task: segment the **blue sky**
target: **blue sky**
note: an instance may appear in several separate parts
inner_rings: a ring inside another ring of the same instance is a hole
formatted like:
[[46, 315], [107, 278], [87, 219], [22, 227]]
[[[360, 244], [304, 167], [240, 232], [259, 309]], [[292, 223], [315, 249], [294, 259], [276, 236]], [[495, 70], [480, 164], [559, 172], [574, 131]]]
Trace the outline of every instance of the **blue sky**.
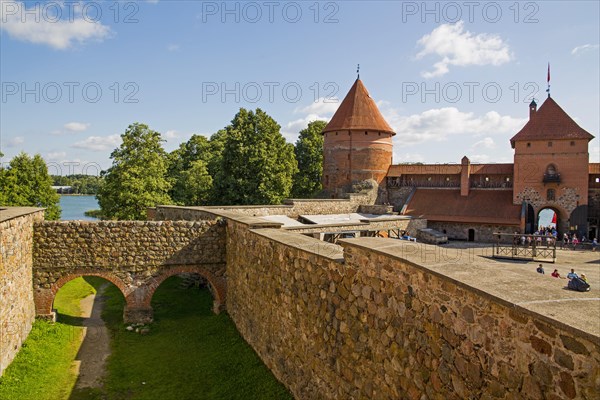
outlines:
[[[329, 119], [356, 78], [356, 64], [361, 63], [360, 76], [391, 126], [395, 128], [394, 162], [458, 162], [464, 154], [476, 162], [513, 162], [509, 139], [526, 123], [530, 98], [545, 99], [547, 64], [551, 65], [551, 95], [582, 127], [597, 137], [599, 133], [599, 2], [593, 1], [481, 2], [343, 1], [252, 2], [174, 1], [142, 1], [24, 2], [0, 0], [1, 146], [5, 162], [21, 151], [41, 154], [51, 166], [51, 172], [96, 172], [110, 166], [110, 153], [120, 142], [119, 137], [132, 122], [143, 122], [164, 135], [166, 150], [172, 150], [194, 133], [209, 135], [226, 126], [240, 107], [265, 109], [281, 126], [283, 135], [292, 143], [311, 119]], [[590, 161], [600, 162], [599, 140], [590, 142]]]

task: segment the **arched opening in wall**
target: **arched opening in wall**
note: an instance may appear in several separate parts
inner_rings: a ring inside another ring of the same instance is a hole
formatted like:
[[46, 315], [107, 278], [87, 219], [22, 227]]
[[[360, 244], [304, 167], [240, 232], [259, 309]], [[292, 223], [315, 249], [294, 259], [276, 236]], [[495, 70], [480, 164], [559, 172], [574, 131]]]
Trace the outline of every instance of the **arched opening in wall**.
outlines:
[[56, 360], [57, 364], [68, 363], [65, 367], [67, 371], [71, 365], [75, 364], [76, 381], [71, 396], [79, 395], [83, 388], [97, 387], [105, 375], [106, 367], [106, 361], [111, 354], [111, 327], [121, 328], [123, 321], [123, 311], [125, 304], [125, 299], [120, 289], [113, 283], [106, 279], [95, 276], [74, 276], [62, 278], [67, 283], [57, 285], [53, 303], [53, 307], [56, 311], [56, 319], [55, 330], [64, 331], [58, 338], [48, 338], [53, 341], [53, 346], [60, 346], [61, 354]]
[[552, 230], [557, 230], [558, 224], [559, 223], [558, 218], [558, 213], [553, 209], [548, 207], [542, 209], [538, 212], [537, 225], [537, 231], [541, 233], [542, 232], [548, 232], [548, 231], [552, 232]]
[[470, 242], [474, 242], [475, 240], [475, 230], [471, 228], [469, 229], [468, 230], [468, 241]]
[[52, 309], [56, 311], [57, 322], [75, 326], [84, 326], [90, 319], [99, 320], [103, 314], [112, 320], [118, 323], [122, 322], [122, 316], [125, 303], [125, 298], [122, 291], [113, 280], [98, 276], [78, 275], [65, 276], [56, 283], [53, 289], [54, 295]]
[[533, 206], [531, 204], [527, 204], [526, 210], [525, 221], [525, 233], [528, 234], [532, 234], [536, 230], [535, 226], [536, 216]]
[[207, 280], [199, 274], [191, 273], [186, 273], [172, 276], [164, 280], [156, 289], [151, 300], [151, 305], [154, 311], [154, 319], [157, 323], [166, 322], [171, 322], [178, 319], [184, 319], [188, 320], [196, 317], [213, 315], [212, 309], [213, 305], [213, 297]]

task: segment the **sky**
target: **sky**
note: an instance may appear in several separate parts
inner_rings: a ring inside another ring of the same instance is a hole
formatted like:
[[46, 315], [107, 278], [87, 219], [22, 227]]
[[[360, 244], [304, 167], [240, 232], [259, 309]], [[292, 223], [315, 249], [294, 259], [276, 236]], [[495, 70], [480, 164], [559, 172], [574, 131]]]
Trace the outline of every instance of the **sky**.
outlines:
[[20, 152], [43, 155], [52, 174], [88, 173], [94, 175], [111, 166], [110, 154], [120, 143], [120, 137], [131, 123], [142, 122], [163, 135], [165, 150], [172, 151], [193, 134], [210, 135], [227, 126], [240, 108], [262, 108], [280, 124], [282, 133], [291, 144], [311, 120], [329, 120], [356, 78], [360, 63], [360, 77], [394, 131], [394, 162], [459, 163], [464, 154], [476, 163], [502, 163], [514, 161], [509, 139], [528, 121], [528, 104], [533, 97], [541, 104], [546, 97], [548, 64], [551, 95], [578, 124], [596, 137], [589, 145], [590, 161], [600, 163], [599, 130], [599, 64], [600, 10], [598, 1], [468, 2], [379, 1], [149, 1], [0, 1], [0, 149], [5, 163]]

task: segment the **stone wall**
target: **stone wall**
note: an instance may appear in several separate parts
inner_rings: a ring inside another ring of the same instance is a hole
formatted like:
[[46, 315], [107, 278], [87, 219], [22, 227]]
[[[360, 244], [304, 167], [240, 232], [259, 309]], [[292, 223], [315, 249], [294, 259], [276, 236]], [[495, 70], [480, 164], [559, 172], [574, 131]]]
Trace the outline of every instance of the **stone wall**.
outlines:
[[234, 220], [229, 220], [227, 240], [228, 311], [241, 334], [278, 378], [300, 399], [420, 399], [509, 398], [529, 399], [550, 398], [593, 398], [597, 395], [600, 360], [600, 349], [596, 338], [512, 304], [401, 258], [356, 245], [361, 239], [341, 241], [343, 248], [278, 229], [252, 229]]
[[600, 218], [600, 189], [596, 188], [590, 188], [588, 194], [588, 216], [596, 218]]
[[2, 208], [0, 212], [0, 348], [0, 376], [11, 362], [29, 333], [35, 316], [35, 311], [32, 284], [32, 268], [33, 230], [34, 221], [43, 220], [43, 210], [32, 208]]
[[388, 185], [387, 189], [388, 199], [387, 201], [394, 206], [394, 211], [400, 211], [404, 205], [407, 201], [411, 193], [415, 188], [411, 186], [395, 187], [391, 187]]
[[[428, 221], [428, 228], [430, 228], [446, 234], [449, 239], [458, 240], [468, 240], [468, 233], [469, 229], [474, 229], [475, 233], [474, 241], [481, 242], [494, 243], [498, 241], [498, 237], [494, 233], [514, 234], [514, 232], [520, 232], [520, 226], [509, 226], [486, 224], [464, 223], [437, 222], [433, 221]], [[507, 237], [504, 241], [509, 242], [512, 240]]]
[[215, 311], [222, 310], [226, 299], [225, 264], [225, 226], [222, 220], [214, 219], [203, 221], [112, 221], [92, 222], [70, 221], [58, 222], [44, 221], [34, 225], [33, 284], [37, 315], [52, 317], [52, 305], [56, 292], [65, 283], [78, 276], [100, 276], [114, 283], [122, 292], [126, 300], [124, 315], [126, 321], [138, 322], [151, 321], [153, 312], [150, 303], [155, 290], [167, 277], [181, 273], [199, 273], [207, 279], [215, 299]]

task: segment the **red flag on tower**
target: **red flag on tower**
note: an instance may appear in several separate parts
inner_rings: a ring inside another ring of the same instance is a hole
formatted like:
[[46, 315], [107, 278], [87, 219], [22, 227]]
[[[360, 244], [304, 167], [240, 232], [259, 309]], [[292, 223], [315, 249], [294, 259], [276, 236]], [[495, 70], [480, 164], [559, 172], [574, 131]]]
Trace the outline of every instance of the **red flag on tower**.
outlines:
[[553, 214], [552, 221], [551, 223], [556, 225], [557, 221], [557, 216], [555, 212]]
[[548, 62], [548, 66], [547, 79], [548, 84], [550, 81], [550, 66]]

